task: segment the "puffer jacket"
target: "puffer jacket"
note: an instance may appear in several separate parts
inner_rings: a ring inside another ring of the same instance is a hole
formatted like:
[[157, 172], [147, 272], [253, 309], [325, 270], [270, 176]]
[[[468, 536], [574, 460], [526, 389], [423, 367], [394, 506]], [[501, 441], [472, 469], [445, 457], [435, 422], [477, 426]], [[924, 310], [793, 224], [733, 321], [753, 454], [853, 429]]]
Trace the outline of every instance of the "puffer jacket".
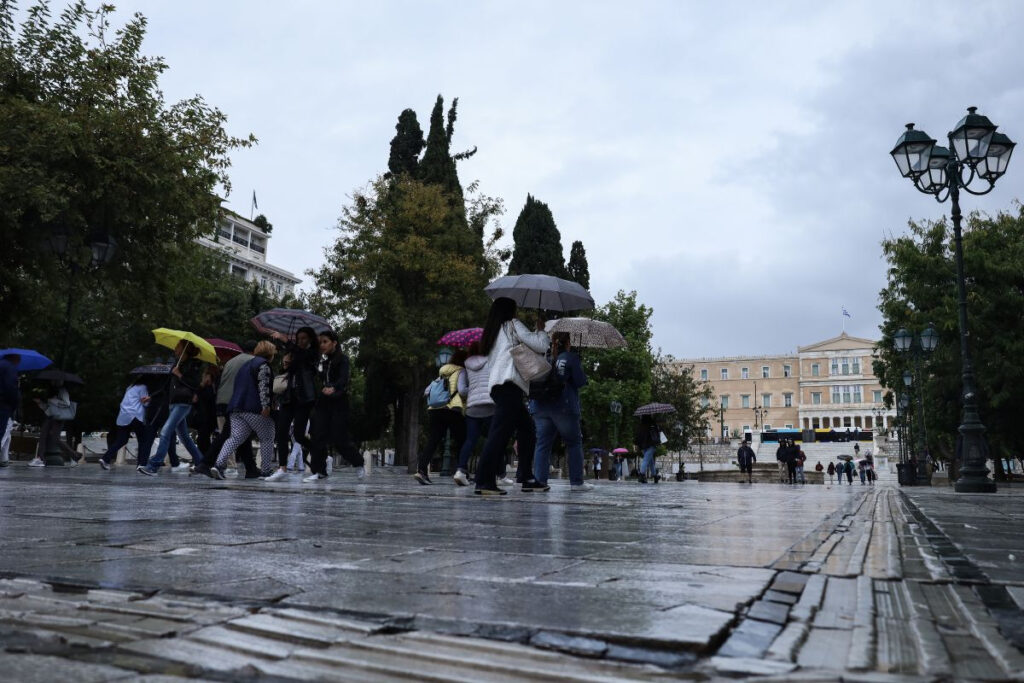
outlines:
[[[446, 379], [451, 399], [444, 407], [428, 407], [428, 410], [449, 409], [457, 410], [464, 413], [465, 403], [463, 396], [459, 392], [459, 378], [462, 373], [463, 367], [449, 363], [442, 366], [439, 370], [439, 377]], [[429, 384], [425, 392], [429, 392]]]
[[477, 355], [468, 358], [465, 363], [465, 375], [467, 383], [466, 408], [466, 415], [472, 417], [487, 417], [494, 414], [494, 404], [490, 396], [488, 383], [490, 370], [487, 356]]
[[[517, 371], [510, 351], [513, 345], [517, 343], [515, 336], [538, 354], [544, 354], [550, 345], [550, 340], [546, 332], [541, 331], [531, 332], [518, 318], [503, 324], [488, 357], [490, 368], [488, 387], [488, 393], [496, 386], [512, 382], [526, 394], [529, 390], [529, 384]], [[513, 335], [513, 326], [515, 331]]]

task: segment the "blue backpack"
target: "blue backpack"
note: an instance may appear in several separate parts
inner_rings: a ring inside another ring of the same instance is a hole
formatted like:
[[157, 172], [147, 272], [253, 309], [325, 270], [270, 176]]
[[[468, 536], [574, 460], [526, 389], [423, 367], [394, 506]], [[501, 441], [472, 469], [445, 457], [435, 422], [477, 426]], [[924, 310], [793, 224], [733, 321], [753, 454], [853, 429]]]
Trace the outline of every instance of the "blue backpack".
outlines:
[[428, 408], [442, 408], [446, 407], [452, 398], [449, 388], [449, 379], [439, 376], [429, 384], [427, 398], [427, 404]]

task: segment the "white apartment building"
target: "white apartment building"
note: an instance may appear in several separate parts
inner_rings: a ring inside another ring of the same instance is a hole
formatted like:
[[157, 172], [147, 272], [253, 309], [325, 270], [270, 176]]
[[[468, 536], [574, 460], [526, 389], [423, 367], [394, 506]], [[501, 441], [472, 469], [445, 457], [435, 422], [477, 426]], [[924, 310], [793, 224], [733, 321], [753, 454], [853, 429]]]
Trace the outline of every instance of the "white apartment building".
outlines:
[[231, 274], [259, 284], [266, 291], [276, 296], [287, 294], [294, 294], [294, 287], [302, 281], [292, 273], [267, 262], [267, 249], [270, 236], [260, 227], [236, 214], [225, 210], [218, 224], [216, 233], [213, 238], [200, 237], [198, 241], [204, 246], [226, 253], [229, 261], [228, 269]]

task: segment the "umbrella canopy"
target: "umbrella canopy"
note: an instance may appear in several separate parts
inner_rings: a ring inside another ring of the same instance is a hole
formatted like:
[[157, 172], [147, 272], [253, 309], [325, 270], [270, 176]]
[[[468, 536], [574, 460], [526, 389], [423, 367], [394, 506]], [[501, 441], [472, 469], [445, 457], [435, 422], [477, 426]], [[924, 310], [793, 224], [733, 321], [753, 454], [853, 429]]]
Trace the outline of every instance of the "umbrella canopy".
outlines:
[[39, 380], [59, 382], [67, 384], [76, 384], [83, 385], [84, 381], [78, 375], [60, 370], [59, 368], [52, 367], [36, 374], [35, 379]]
[[840, 455], [836, 457], [841, 460], [847, 461], [851, 461], [853, 460], [853, 456], [849, 455]]
[[483, 328], [476, 327], [459, 330], [451, 331], [443, 335], [436, 343], [441, 346], [449, 346], [457, 348], [466, 348], [474, 342], [478, 342], [482, 338]]
[[239, 345], [232, 342], [216, 338], [209, 338], [205, 340], [212, 345], [215, 350], [217, 357], [220, 362], [225, 362], [242, 353], [242, 349]]
[[16, 348], [7, 348], [0, 350], [0, 358], [9, 355], [15, 354], [20, 356], [20, 361], [17, 367], [17, 372], [29, 372], [43, 369], [53, 364], [52, 360], [41, 354], [33, 350]]
[[272, 331], [284, 334], [290, 338], [295, 334], [300, 327], [309, 326], [318, 334], [332, 329], [330, 323], [322, 317], [305, 310], [299, 309], [274, 308], [260, 313], [249, 321], [260, 333], [269, 335]]
[[548, 275], [531, 274], [505, 276], [497, 279], [485, 287], [485, 292], [493, 299], [504, 297], [512, 299], [521, 307], [564, 312], [568, 311], [591, 310], [595, 308], [594, 300], [586, 289], [577, 283]]
[[607, 450], [602, 448], [595, 448], [597, 447], [589, 449], [590, 454], [591, 453], [600, 454], [607, 453]]
[[629, 450], [625, 448], [617, 448], [612, 450], [613, 455], [614, 454], [628, 454]]
[[130, 371], [129, 375], [163, 375], [170, 374], [173, 367], [171, 364], [158, 364], [152, 364], [140, 366], [135, 368]]
[[571, 317], [547, 321], [545, 328], [548, 333], [565, 332], [569, 334], [571, 344], [577, 347], [606, 349], [611, 348], [623, 348], [627, 346], [627, 342], [621, 333], [609, 323], [582, 317]]
[[676, 408], [670, 404], [662, 403], [651, 403], [635, 409], [634, 416], [652, 415], [659, 414], [664, 414], [676, 412]]
[[157, 344], [169, 348], [173, 350], [179, 342], [185, 341], [195, 346], [199, 349], [199, 359], [208, 363], [217, 363], [217, 356], [214, 347], [204, 339], [190, 332], [170, 329], [168, 328], [158, 328], [152, 330]]

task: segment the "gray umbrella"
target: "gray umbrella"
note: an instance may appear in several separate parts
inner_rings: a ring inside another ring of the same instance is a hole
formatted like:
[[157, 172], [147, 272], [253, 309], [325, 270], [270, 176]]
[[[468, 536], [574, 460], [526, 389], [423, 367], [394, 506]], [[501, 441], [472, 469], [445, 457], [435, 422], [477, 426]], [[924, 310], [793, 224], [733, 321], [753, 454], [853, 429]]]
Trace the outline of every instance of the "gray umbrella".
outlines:
[[569, 332], [571, 344], [576, 347], [609, 349], [610, 348], [623, 348], [627, 346], [627, 342], [620, 332], [610, 323], [582, 317], [571, 317], [548, 321], [545, 326], [546, 332]]
[[662, 403], [650, 403], [636, 409], [633, 416], [638, 416], [660, 414], [664, 414], [676, 412], [676, 408], [670, 404]]
[[577, 283], [548, 275], [531, 274], [505, 276], [497, 279], [485, 287], [485, 292], [493, 299], [504, 297], [512, 299], [521, 307], [563, 312], [570, 311], [591, 310], [595, 308], [595, 303], [589, 292]]

